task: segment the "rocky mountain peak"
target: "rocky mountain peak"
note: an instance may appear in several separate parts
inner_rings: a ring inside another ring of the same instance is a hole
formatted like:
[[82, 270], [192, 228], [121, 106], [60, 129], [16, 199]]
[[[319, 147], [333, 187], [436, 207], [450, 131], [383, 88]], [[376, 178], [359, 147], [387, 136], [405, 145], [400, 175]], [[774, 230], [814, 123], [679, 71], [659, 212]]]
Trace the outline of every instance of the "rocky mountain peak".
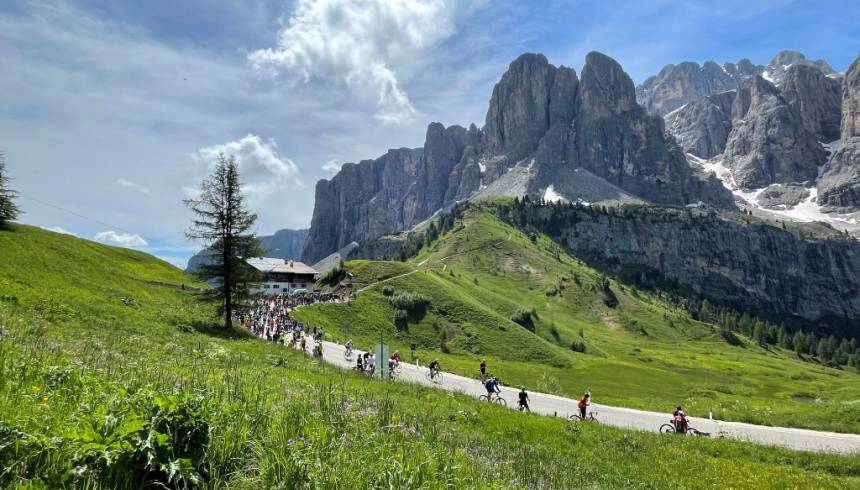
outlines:
[[580, 102], [581, 107], [593, 114], [617, 114], [637, 108], [635, 87], [632, 80], [615, 60], [599, 52], [590, 52], [586, 57], [586, 61], [581, 74]]
[[541, 54], [526, 53], [514, 60], [493, 89], [485, 122], [484, 132], [486, 139], [487, 149], [496, 154], [506, 154], [513, 159], [520, 158], [536, 147], [539, 140], [548, 129], [550, 124], [550, 95], [558, 68], [549, 64], [545, 56]]
[[587, 55], [580, 80], [573, 69], [551, 65], [542, 54], [524, 54], [513, 61], [492, 90], [484, 128], [429, 124], [423, 148], [396, 150], [374, 160], [344, 166], [333, 179], [316, 184], [316, 203], [304, 258], [312, 262], [353, 241], [362, 242], [384, 234], [406, 230], [457, 201], [483, 196], [514, 195], [543, 196], [550, 185], [572, 200], [582, 195], [599, 196], [603, 201], [627, 197], [678, 206], [702, 201], [721, 208], [734, 208], [733, 196], [716, 180], [696, 174], [673, 139], [667, 136], [662, 118], [647, 113], [636, 101], [636, 90], [632, 80], [615, 60], [596, 51]]
[[805, 55], [797, 51], [785, 50], [776, 54], [769, 64], [765, 69], [764, 76], [773, 83], [780, 86], [784, 83], [786, 74], [790, 68], [799, 65], [812, 67], [818, 70], [825, 75], [835, 74], [835, 72], [829, 64], [824, 60], [813, 60], [807, 59]]

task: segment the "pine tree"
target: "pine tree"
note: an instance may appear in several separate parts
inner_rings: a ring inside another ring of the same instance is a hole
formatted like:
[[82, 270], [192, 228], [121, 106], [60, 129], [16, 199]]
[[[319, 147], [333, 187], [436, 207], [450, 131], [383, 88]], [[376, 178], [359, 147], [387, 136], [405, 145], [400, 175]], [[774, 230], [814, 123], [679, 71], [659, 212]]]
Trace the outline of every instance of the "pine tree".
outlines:
[[795, 352], [799, 355], [805, 353], [805, 336], [801, 330], [797, 330], [794, 334], [792, 340], [792, 345]]
[[0, 229], [8, 227], [9, 222], [16, 220], [20, 213], [20, 211], [14, 201], [18, 194], [7, 187], [8, 183], [10, 179], [6, 170], [4, 153], [0, 152]]
[[765, 337], [761, 323], [757, 320], [756, 320], [753, 331], [753, 339], [760, 345], [765, 345]]
[[231, 328], [233, 311], [251, 297], [250, 288], [258, 278], [255, 270], [245, 263], [245, 258], [262, 255], [259, 242], [253, 233], [248, 232], [258, 217], [247, 210], [241, 190], [238, 166], [233, 155], [228, 158], [220, 153], [213, 173], [202, 182], [199, 198], [184, 201], [195, 216], [186, 234], [189, 238], [200, 240], [212, 251], [212, 263], [200, 266], [197, 271], [198, 276], [207, 281], [214, 281], [214, 287], [202, 296], [206, 299], [219, 303], [219, 313], [223, 315], [225, 328]]
[[780, 347], [785, 348], [783, 349], [788, 349], [792, 348], [790, 335], [787, 332], [784, 324], [780, 324], [778, 328], [777, 335], [777, 341]]

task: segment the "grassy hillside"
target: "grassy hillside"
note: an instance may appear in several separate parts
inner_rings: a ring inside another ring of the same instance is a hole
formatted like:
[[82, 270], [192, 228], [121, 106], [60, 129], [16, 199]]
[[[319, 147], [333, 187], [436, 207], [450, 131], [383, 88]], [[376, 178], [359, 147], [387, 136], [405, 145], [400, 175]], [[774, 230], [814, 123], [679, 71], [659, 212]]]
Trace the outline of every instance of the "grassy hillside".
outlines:
[[[672, 437], [587, 425], [573, 425], [556, 418], [524, 415], [459, 396], [413, 386], [377, 382], [323, 365], [292, 351], [242, 334], [214, 329], [210, 310], [196, 305], [192, 293], [172, 286], [192, 282], [185, 274], [149, 256], [20, 226], [0, 233], [0, 433], [0, 488], [157, 488], [384, 488], [860, 488], [860, 462], [855, 458], [808, 454], [729, 441]], [[521, 335], [508, 324], [504, 327], [538, 359], [551, 363], [565, 361], [574, 369], [581, 360], [549, 340]], [[359, 263], [352, 268], [370, 278], [409, 273], [403, 264]], [[478, 298], [441, 315], [433, 305], [426, 321], [482, 312], [482, 301]], [[427, 276], [451, 284], [474, 284], [470, 275], [427, 272]], [[451, 350], [466, 348], [451, 338]], [[407, 277], [424, 281], [424, 272]]]
[[[415, 342], [421, 362], [439, 356], [445, 368], [476, 377], [479, 360], [486, 357], [491, 370], [507, 384], [575, 396], [590, 388], [596, 402], [667, 412], [680, 403], [694, 415], [704, 417], [711, 409], [717, 418], [764, 424], [860, 432], [860, 377], [854, 368], [833, 369], [798, 359], [795, 353], [777, 348], [766, 349], [744, 338], [741, 347], [727, 344], [716, 326], [702, 323], [650, 294], [601, 276], [542, 235], [528, 236], [505, 224], [484, 207], [472, 207], [460, 224], [407, 263], [355, 261], [347, 265], [356, 282], [364, 286], [385, 277], [404, 276], [379, 284], [361, 294], [351, 305], [320, 305], [300, 311], [298, 317], [306, 322], [324, 325], [329, 334], [341, 339], [352, 338], [365, 348], [376, 343], [381, 330], [404, 353]], [[393, 324], [394, 310], [384, 292], [418, 292], [431, 301], [427, 311], [411, 317], [405, 327]], [[518, 311], [535, 312], [532, 331], [509, 320]]]

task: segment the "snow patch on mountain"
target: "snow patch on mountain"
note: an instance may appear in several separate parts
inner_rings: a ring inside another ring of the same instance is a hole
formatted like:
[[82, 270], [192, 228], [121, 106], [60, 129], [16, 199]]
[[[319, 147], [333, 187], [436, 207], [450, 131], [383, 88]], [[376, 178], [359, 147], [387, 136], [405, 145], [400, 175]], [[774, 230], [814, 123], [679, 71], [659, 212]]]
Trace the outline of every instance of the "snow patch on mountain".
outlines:
[[[761, 215], [780, 218], [798, 222], [821, 222], [829, 224], [837, 229], [847, 231], [856, 236], [860, 236], [860, 212], [847, 214], [833, 213], [824, 213], [817, 202], [818, 190], [814, 184], [806, 188], [808, 195], [800, 202], [793, 206], [766, 207], [759, 201], [762, 195], [769, 187], [749, 190], [739, 188], [733, 179], [731, 171], [723, 163], [722, 155], [709, 159], [702, 159], [690, 154], [686, 154], [690, 163], [708, 173], [713, 172], [726, 188], [732, 192], [745, 208], [756, 211]], [[840, 141], [836, 141], [825, 145], [829, 149], [838, 149]]]

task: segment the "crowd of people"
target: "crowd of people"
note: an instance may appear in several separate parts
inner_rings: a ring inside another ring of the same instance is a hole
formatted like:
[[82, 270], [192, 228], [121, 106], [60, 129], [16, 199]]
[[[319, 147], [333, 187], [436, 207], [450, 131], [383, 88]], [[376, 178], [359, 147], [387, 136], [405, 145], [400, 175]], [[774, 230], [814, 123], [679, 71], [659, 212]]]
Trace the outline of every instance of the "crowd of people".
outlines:
[[255, 335], [265, 340], [294, 347], [298, 344], [302, 351], [306, 351], [306, 344], [305, 335], [312, 333], [315, 344], [313, 354], [321, 357], [322, 350], [321, 343], [324, 336], [324, 328], [313, 326], [311, 332], [305, 324], [296, 321], [289, 315], [292, 311], [300, 307], [323, 302], [345, 303], [350, 301], [354, 298], [354, 294], [325, 294], [313, 292], [309, 293], [265, 295], [256, 299], [245, 309], [237, 310], [236, 318], [244, 327]]

